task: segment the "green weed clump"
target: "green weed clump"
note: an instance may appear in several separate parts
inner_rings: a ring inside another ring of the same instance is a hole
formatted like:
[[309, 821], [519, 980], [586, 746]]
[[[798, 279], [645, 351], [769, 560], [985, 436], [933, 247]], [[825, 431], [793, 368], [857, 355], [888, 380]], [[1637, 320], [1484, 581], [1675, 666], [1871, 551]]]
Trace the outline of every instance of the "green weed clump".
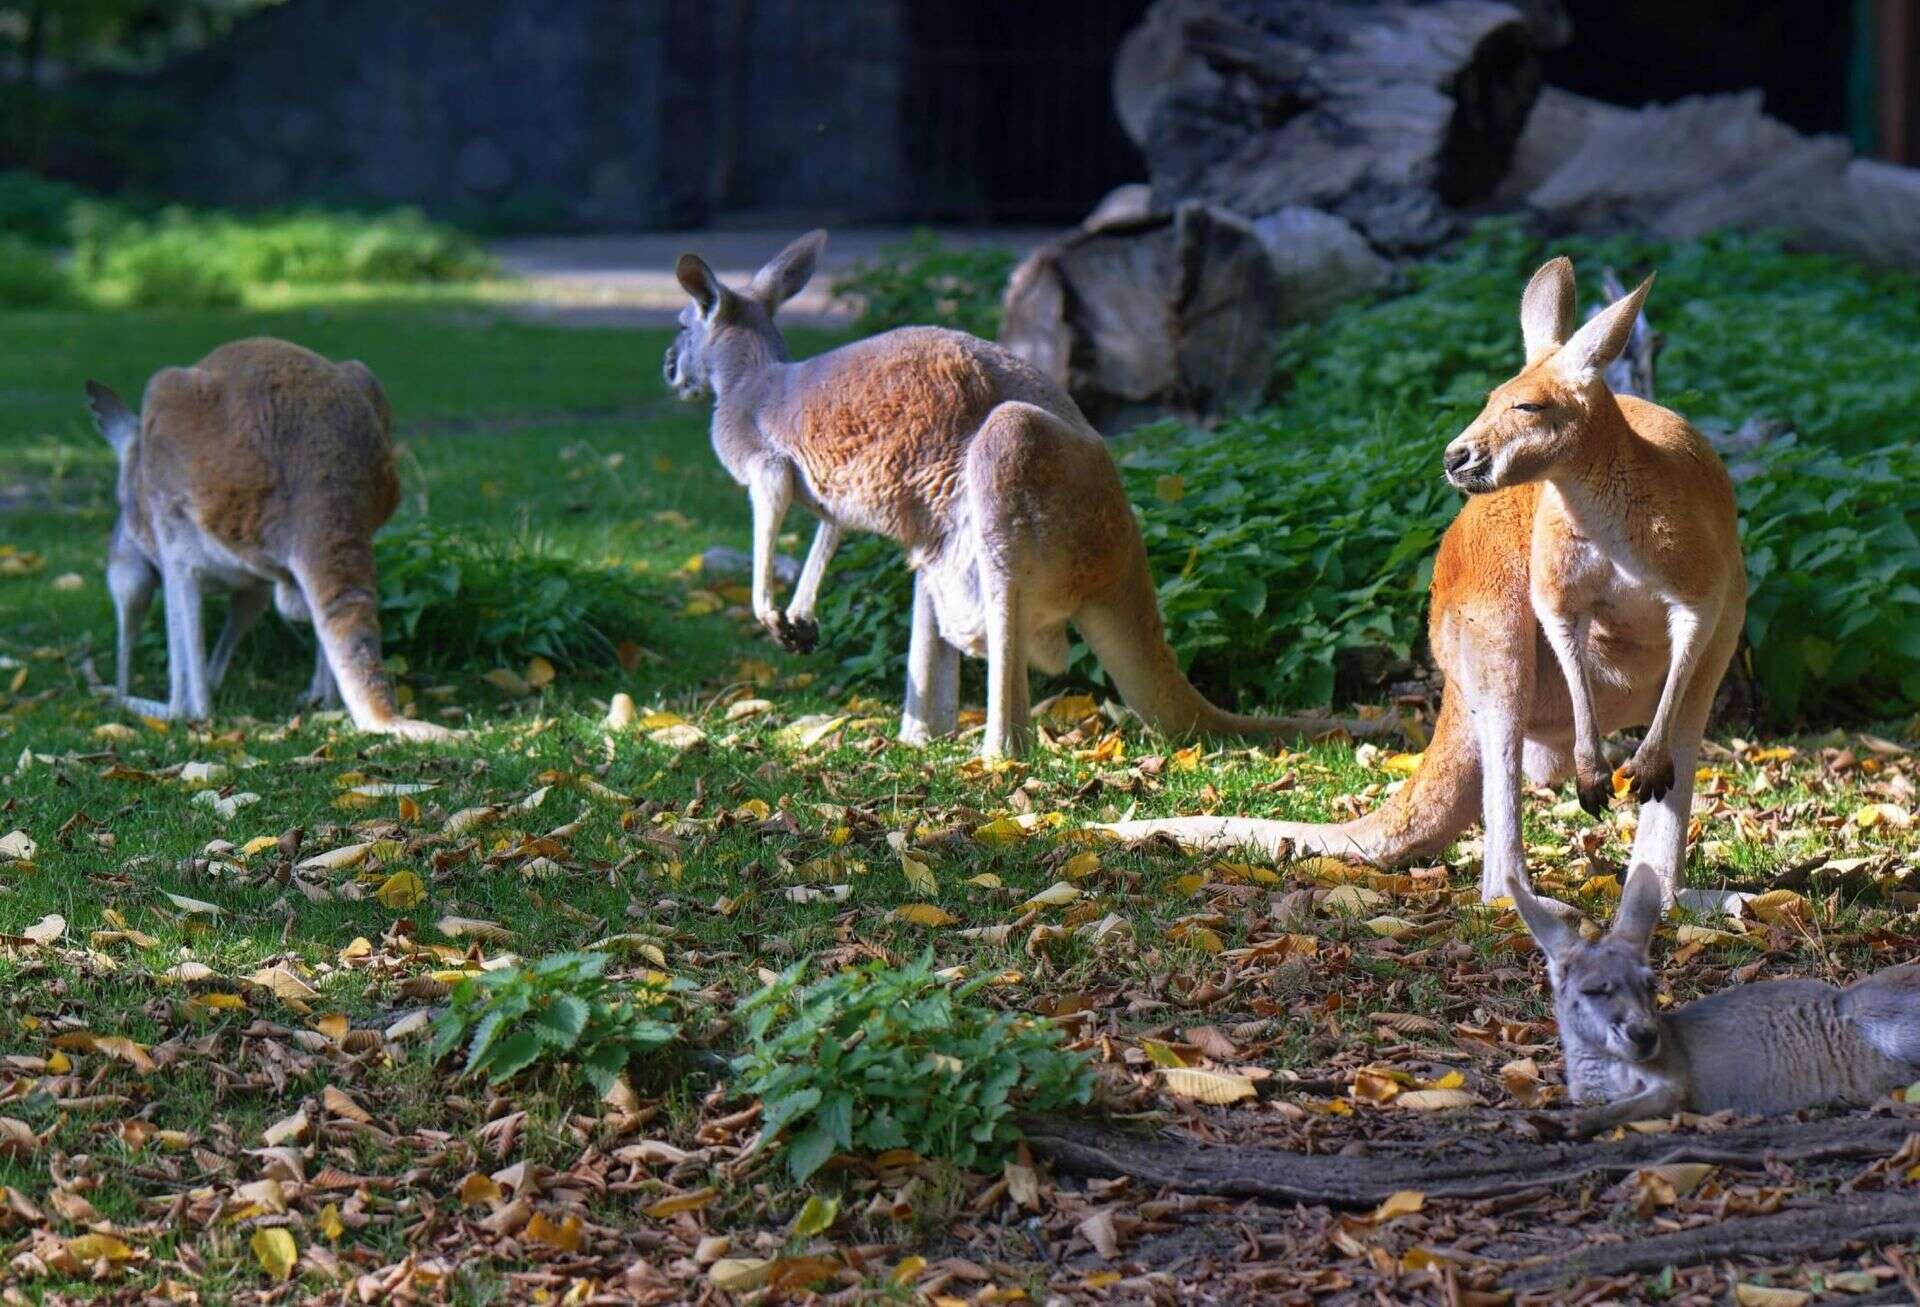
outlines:
[[374, 217], [314, 210], [278, 216], [247, 217], [174, 208], [152, 221], [93, 222], [75, 251], [82, 266], [98, 266], [100, 276], [133, 304], [213, 308], [237, 302], [245, 290], [277, 286], [462, 282], [486, 276], [495, 265], [475, 241], [455, 229], [431, 222], [415, 210], [401, 209]]
[[779, 1141], [794, 1180], [803, 1182], [839, 1151], [879, 1152], [902, 1147], [966, 1167], [997, 1157], [1020, 1136], [1011, 1118], [1016, 1106], [1044, 1112], [1084, 1104], [1091, 1095], [1092, 1075], [1083, 1056], [1064, 1050], [1057, 1026], [988, 1008], [979, 995], [989, 976], [951, 987], [935, 974], [930, 953], [900, 968], [873, 962], [803, 986], [804, 961], [739, 1003], [747, 1050], [733, 1062], [739, 1090], [763, 1100], [761, 1142]]
[[[1606, 263], [1628, 276], [1659, 269], [1649, 317], [1670, 341], [1660, 360], [1660, 400], [1697, 422], [1730, 429], [1754, 414], [1790, 419], [1800, 436], [1738, 457], [1756, 471], [1736, 487], [1752, 592], [1747, 629], [1765, 711], [1775, 725], [1895, 716], [1920, 703], [1920, 501], [1910, 491], [1920, 473], [1920, 372], [1910, 365], [1911, 340], [1920, 339], [1920, 285], [1831, 257], [1790, 253], [1767, 239], [1732, 235], [1672, 246], [1620, 239], [1541, 242], [1508, 223], [1486, 224], [1447, 257], [1410, 268], [1402, 295], [1348, 306], [1278, 342], [1275, 402], [1202, 433], [1165, 421], [1112, 441], [1145, 536], [1171, 643], [1190, 675], [1207, 692], [1256, 705], [1312, 705], [1373, 688], [1336, 683], [1343, 652], [1373, 665], [1420, 649], [1434, 549], [1462, 502], [1439, 475], [1441, 450], [1521, 361], [1516, 302], [1527, 275], [1550, 253], [1570, 253], [1590, 292]], [[905, 648], [909, 578], [893, 545], [865, 538], [843, 551], [822, 601], [822, 630], [844, 650], [849, 672], [892, 682]], [[1080, 648], [1073, 675], [1099, 679], [1094, 661]]]
[[999, 328], [1002, 291], [1018, 258], [1012, 250], [994, 246], [954, 247], [942, 241], [930, 230], [920, 229], [903, 241], [884, 247], [875, 258], [857, 263], [833, 283], [834, 296], [858, 301], [862, 310], [855, 329], [863, 335], [908, 325], [946, 326], [992, 340]]
[[537, 654], [561, 666], [610, 665], [616, 658], [621, 640], [640, 638], [644, 632], [643, 612], [659, 609], [656, 596], [631, 573], [612, 564], [594, 565], [559, 551], [539, 536], [478, 534], [411, 524], [380, 534], [375, 543], [384, 643], [418, 666], [521, 665]]
[[666, 986], [619, 987], [603, 975], [609, 959], [606, 954], [570, 952], [548, 956], [531, 965], [514, 965], [465, 977], [454, 985], [447, 1008], [436, 1018], [431, 1057], [435, 1063], [466, 1045], [465, 1075], [485, 1076], [490, 1084], [500, 1084], [537, 1065], [573, 1065], [601, 1095], [609, 1092], [630, 1064], [674, 1044], [682, 1033]]
[[0, 234], [0, 308], [44, 308], [65, 305], [74, 298], [74, 285], [71, 277], [47, 251], [17, 236]]

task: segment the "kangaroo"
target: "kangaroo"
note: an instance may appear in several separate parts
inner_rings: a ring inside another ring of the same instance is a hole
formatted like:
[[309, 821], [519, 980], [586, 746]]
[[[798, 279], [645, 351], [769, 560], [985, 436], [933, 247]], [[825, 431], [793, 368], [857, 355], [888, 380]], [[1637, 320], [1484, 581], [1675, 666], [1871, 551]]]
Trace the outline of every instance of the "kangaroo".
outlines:
[[[667, 382], [688, 402], [714, 397], [711, 441], [724, 468], [748, 491], [753, 517], [752, 605], [758, 619], [784, 647], [804, 652], [818, 639], [815, 604], [827, 565], [847, 529], [879, 532], [904, 546], [915, 580], [901, 741], [918, 745], [957, 727], [960, 652], [988, 661], [988, 709], [981, 756], [1018, 755], [1031, 740], [1028, 667], [1062, 673], [1068, 661], [1067, 622], [1074, 623], [1133, 710], [1149, 725], [1174, 736], [1202, 732], [1288, 737], [1340, 729], [1367, 735], [1395, 724], [1309, 717], [1253, 718], [1220, 711], [1191, 687], [1167, 644], [1141, 535], [1107, 446], [1064, 390], [1009, 350], [961, 332], [929, 327], [901, 328], [793, 363], [772, 315], [810, 280], [827, 235], [817, 230], [794, 241], [757, 272], [745, 290], [729, 289], [696, 254], [682, 255], [675, 273], [691, 299], [663, 365]], [[786, 610], [773, 602], [774, 544], [795, 502], [817, 516], [819, 526]]]
[[1469, 498], [1440, 541], [1431, 584], [1429, 639], [1446, 681], [1432, 740], [1408, 782], [1370, 815], [1335, 825], [1236, 817], [1138, 820], [1101, 827], [1127, 839], [1163, 834], [1204, 849], [1251, 845], [1277, 858], [1287, 851], [1345, 854], [1382, 866], [1437, 854], [1469, 826], [1478, 807], [1485, 833], [1481, 896], [1491, 902], [1524, 868], [1520, 818], [1522, 778], [1553, 785], [1573, 771], [1582, 805], [1598, 816], [1612, 797], [1600, 739], [1611, 731], [1644, 724], [1649, 729], [1623, 775], [1642, 806], [1631, 861], [1652, 866], [1670, 903], [1682, 883], [1695, 760], [1713, 698], [1745, 621], [1746, 581], [1730, 477], [1704, 438], [1678, 415], [1643, 399], [1612, 393], [1603, 377], [1633, 332], [1652, 278], [1571, 331], [1575, 295], [1571, 263], [1558, 257], [1535, 272], [1520, 302], [1526, 365], [1491, 392], [1482, 413], [1445, 449], [1444, 473]]
[[1509, 887], [1525, 925], [1547, 960], [1570, 1097], [1577, 1103], [1601, 1104], [1571, 1114], [1569, 1133], [1591, 1134], [1631, 1121], [1663, 1117], [1679, 1110], [1771, 1115], [1824, 1105], [1866, 1106], [1920, 1077], [1920, 965], [1898, 965], [1843, 988], [1815, 980], [1778, 980], [1742, 985], [1661, 1013], [1654, 1000], [1648, 945], [1663, 912], [1664, 885], [1653, 869], [1643, 864], [1632, 869], [1611, 931], [1592, 944], [1517, 877]]
[[[338, 364], [285, 341], [259, 337], [223, 345], [190, 368], [165, 368], [151, 377], [137, 415], [108, 386], [87, 382], [92, 420], [119, 457], [119, 517], [111, 537], [107, 573], [118, 620], [116, 698], [138, 712], [165, 718], [205, 718], [240, 640], [272, 601], [287, 620], [315, 624], [318, 648], [308, 700], [321, 705], [343, 701], [359, 729], [424, 741], [452, 737], [445, 727], [404, 717], [396, 708], [381, 662], [372, 536], [398, 503], [387, 398], [369, 368], [355, 360]], [[157, 588], [165, 594], [170, 692], [165, 703], [130, 696], [134, 640]], [[203, 645], [201, 599], [208, 587], [232, 591], [231, 608], [210, 660]]]

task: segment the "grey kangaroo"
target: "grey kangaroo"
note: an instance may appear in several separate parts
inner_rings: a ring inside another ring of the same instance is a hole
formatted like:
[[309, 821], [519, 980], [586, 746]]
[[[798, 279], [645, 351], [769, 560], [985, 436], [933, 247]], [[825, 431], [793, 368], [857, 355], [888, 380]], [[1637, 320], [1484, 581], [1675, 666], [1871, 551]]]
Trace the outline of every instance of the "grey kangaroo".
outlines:
[[1572, 924], [1513, 877], [1508, 887], [1529, 932], [1547, 958], [1571, 1099], [1593, 1106], [1571, 1114], [1569, 1134], [1591, 1134], [1631, 1121], [1663, 1117], [1679, 1110], [1771, 1115], [1822, 1105], [1865, 1106], [1920, 1077], [1920, 965], [1894, 966], [1842, 988], [1816, 980], [1779, 980], [1741, 985], [1661, 1013], [1655, 1003], [1648, 945], [1663, 912], [1661, 880], [1643, 864], [1630, 873], [1615, 920], [1607, 935], [1589, 944]]

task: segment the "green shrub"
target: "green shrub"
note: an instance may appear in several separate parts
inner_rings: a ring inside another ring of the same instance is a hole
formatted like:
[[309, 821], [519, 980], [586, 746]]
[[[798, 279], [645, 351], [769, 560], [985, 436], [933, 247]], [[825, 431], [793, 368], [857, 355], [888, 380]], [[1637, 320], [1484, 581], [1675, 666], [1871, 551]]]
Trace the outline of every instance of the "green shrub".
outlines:
[[833, 283], [833, 295], [857, 300], [862, 310], [855, 329], [864, 335], [905, 325], [943, 325], [990, 339], [998, 333], [1002, 291], [1018, 257], [1011, 250], [994, 246], [953, 247], [942, 242], [931, 230], [920, 229], [903, 241], [884, 247], [874, 259], [860, 261]]
[[0, 170], [0, 233], [42, 247], [63, 246], [71, 240], [70, 220], [75, 205], [87, 197], [88, 192], [70, 183], [48, 178], [23, 170]]
[[1088, 1102], [1093, 1079], [1084, 1057], [1062, 1049], [1058, 1027], [990, 1009], [977, 997], [988, 976], [951, 988], [933, 973], [930, 953], [898, 969], [875, 962], [801, 986], [802, 962], [739, 1004], [747, 1050], [733, 1062], [741, 1091], [763, 1100], [761, 1143], [779, 1139], [795, 1181], [804, 1181], [840, 1150], [876, 1152], [903, 1147], [965, 1167], [998, 1157], [1019, 1136], [1011, 1118], [1016, 1106], [1045, 1112]]
[[182, 309], [234, 307], [243, 301], [243, 284], [226, 256], [192, 231], [182, 227], [164, 227], [155, 231], [136, 229], [139, 233], [113, 241], [105, 250], [100, 274], [121, 287], [126, 303], [133, 306]]
[[74, 297], [71, 277], [46, 250], [15, 236], [0, 235], [0, 308], [39, 308], [65, 304]]
[[[1519, 362], [1517, 291], [1548, 250], [1509, 224], [1487, 224], [1446, 258], [1410, 267], [1404, 295], [1341, 307], [1326, 323], [1297, 330], [1279, 342], [1280, 400], [1202, 434], [1161, 422], [1112, 442], [1144, 533], [1175, 653], [1204, 691], [1251, 706], [1310, 706], [1369, 687], [1335, 685], [1336, 656], [1345, 649], [1403, 657], [1421, 644], [1434, 548], [1462, 501], [1439, 476], [1440, 451]], [[1554, 242], [1553, 251], [1572, 254], [1591, 291], [1602, 265], [1661, 271], [1649, 314], [1670, 341], [1660, 361], [1660, 398], [1695, 420], [1732, 426], [1756, 413], [1792, 418], [1803, 439], [1741, 457], [1761, 470], [1737, 488], [1752, 589], [1747, 630], [1767, 712], [1779, 723], [1888, 716], [1920, 703], [1920, 498], [1912, 494], [1920, 461], [1914, 441], [1920, 379], [1908, 356], [1920, 332], [1920, 290], [1912, 280], [1824, 256], [1792, 254], [1761, 238], [1726, 236], [1669, 247], [1623, 240]], [[905, 644], [909, 579], [896, 546], [869, 538], [849, 542], [822, 597], [822, 624], [857, 675], [897, 678]], [[1099, 676], [1085, 650], [1076, 650], [1075, 676]]]
[[549, 956], [530, 966], [514, 965], [465, 977], [455, 984], [447, 1007], [436, 1019], [431, 1055], [436, 1062], [466, 1044], [465, 1074], [486, 1076], [490, 1084], [499, 1084], [538, 1064], [568, 1063], [576, 1066], [600, 1094], [607, 1093], [632, 1062], [676, 1042], [681, 1033], [669, 995], [672, 985], [638, 985], [625, 998], [603, 974], [609, 958], [600, 953], [564, 953]]
[[173, 208], [151, 223], [93, 218], [76, 247], [80, 263], [125, 286], [130, 302], [141, 304], [194, 303], [209, 305], [236, 303], [245, 289], [274, 286], [468, 281], [488, 274], [494, 263], [470, 237], [405, 208], [372, 218], [315, 210], [280, 216], [246, 217]]
[[500, 665], [520, 666], [537, 654], [565, 667], [612, 663], [621, 640], [644, 635], [643, 613], [658, 610], [657, 595], [630, 572], [611, 564], [596, 566], [557, 552], [541, 538], [528, 536], [472, 535], [412, 523], [376, 536], [376, 563], [382, 598], [382, 631], [388, 650], [405, 653], [415, 666]]

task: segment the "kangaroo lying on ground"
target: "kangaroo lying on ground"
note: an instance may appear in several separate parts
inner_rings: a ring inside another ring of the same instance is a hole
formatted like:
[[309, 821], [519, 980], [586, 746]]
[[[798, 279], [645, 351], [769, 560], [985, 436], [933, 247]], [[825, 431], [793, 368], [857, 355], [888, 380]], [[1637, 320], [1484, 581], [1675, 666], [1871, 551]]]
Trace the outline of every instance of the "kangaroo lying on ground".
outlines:
[[1627, 343], [1652, 279], [1570, 332], [1575, 298], [1571, 263], [1558, 257], [1534, 274], [1520, 304], [1527, 362], [1518, 375], [1492, 390], [1483, 411], [1444, 453], [1446, 478], [1470, 497], [1438, 546], [1431, 588], [1430, 645], [1446, 681], [1433, 737], [1414, 776], [1376, 811], [1349, 823], [1317, 824], [1234, 817], [1139, 820], [1101, 828], [1131, 839], [1163, 833], [1204, 849], [1251, 845], [1277, 857], [1287, 850], [1344, 854], [1385, 866], [1440, 852], [1469, 826], [1478, 807], [1486, 827], [1481, 896], [1491, 901], [1524, 872], [1520, 817], [1521, 778], [1552, 785], [1574, 771], [1582, 804], [1598, 816], [1611, 796], [1600, 740], [1605, 733], [1649, 722], [1644, 740], [1624, 772], [1642, 808], [1631, 861], [1652, 867], [1669, 902], [1681, 886], [1696, 756], [1711, 705], [1744, 623], [1746, 584], [1730, 478], [1703, 436], [1677, 415], [1650, 402], [1610, 392], [1602, 375]]
[[1569, 921], [1533, 895], [1520, 877], [1509, 888], [1527, 928], [1547, 959], [1570, 1096], [1576, 1102], [1605, 1104], [1573, 1114], [1569, 1131], [1586, 1135], [1631, 1121], [1663, 1117], [1676, 1111], [1778, 1114], [1826, 1104], [1864, 1106], [1920, 1078], [1920, 966], [1902, 964], [1841, 988], [1816, 980], [1779, 980], [1742, 985], [1660, 1013], [1656, 1005], [1648, 956], [1652, 931], [1663, 915], [1663, 884], [1651, 868], [1640, 864], [1630, 874], [1611, 931], [1589, 944]]
[[[793, 363], [772, 314], [811, 278], [826, 235], [818, 231], [799, 238], [763, 267], [744, 291], [728, 289], [700, 257], [682, 255], [676, 274], [692, 300], [663, 365], [667, 381], [686, 400], [715, 397], [711, 439], [722, 465], [749, 493], [753, 514], [752, 604], [757, 618], [785, 647], [805, 651], [816, 640], [815, 603], [826, 567], [845, 529], [876, 531], [902, 544], [916, 578], [901, 740], [917, 745], [957, 727], [960, 652], [988, 660], [988, 709], [982, 756], [1018, 755], [1030, 739], [1028, 666], [1057, 674], [1067, 667], [1069, 620], [1085, 638], [1127, 703], [1147, 724], [1172, 735], [1211, 732], [1289, 737], [1341, 728], [1365, 735], [1394, 725], [1305, 717], [1261, 718], [1228, 714], [1209, 703], [1188, 683], [1166, 641], [1140, 531], [1105, 443], [1062, 388], [1001, 346], [955, 331], [921, 326], [895, 330]], [[797, 501], [820, 521], [789, 607], [782, 613], [773, 599], [773, 548], [787, 513]]]
[[[165, 368], [151, 378], [137, 416], [109, 387], [87, 382], [93, 421], [119, 457], [119, 518], [112, 536], [107, 570], [118, 621], [116, 696], [135, 711], [158, 717], [205, 718], [239, 641], [272, 600], [288, 621], [314, 622], [319, 645], [308, 701], [345, 704], [358, 728], [423, 740], [449, 738], [452, 731], [398, 713], [381, 662], [372, 536], [398, 504], [387, 400], [370, 370], [357, 361], [336, 364], [288, 342], [258, 337], [221, 346], [192, 368]], [[157, 586], [164, 590], [170, 689], [165, 703], [129, 696], [133, 643]], [[203, 644], [201, 600], [207, 586], [233, 591], [229, 616], [209, 661]]]

